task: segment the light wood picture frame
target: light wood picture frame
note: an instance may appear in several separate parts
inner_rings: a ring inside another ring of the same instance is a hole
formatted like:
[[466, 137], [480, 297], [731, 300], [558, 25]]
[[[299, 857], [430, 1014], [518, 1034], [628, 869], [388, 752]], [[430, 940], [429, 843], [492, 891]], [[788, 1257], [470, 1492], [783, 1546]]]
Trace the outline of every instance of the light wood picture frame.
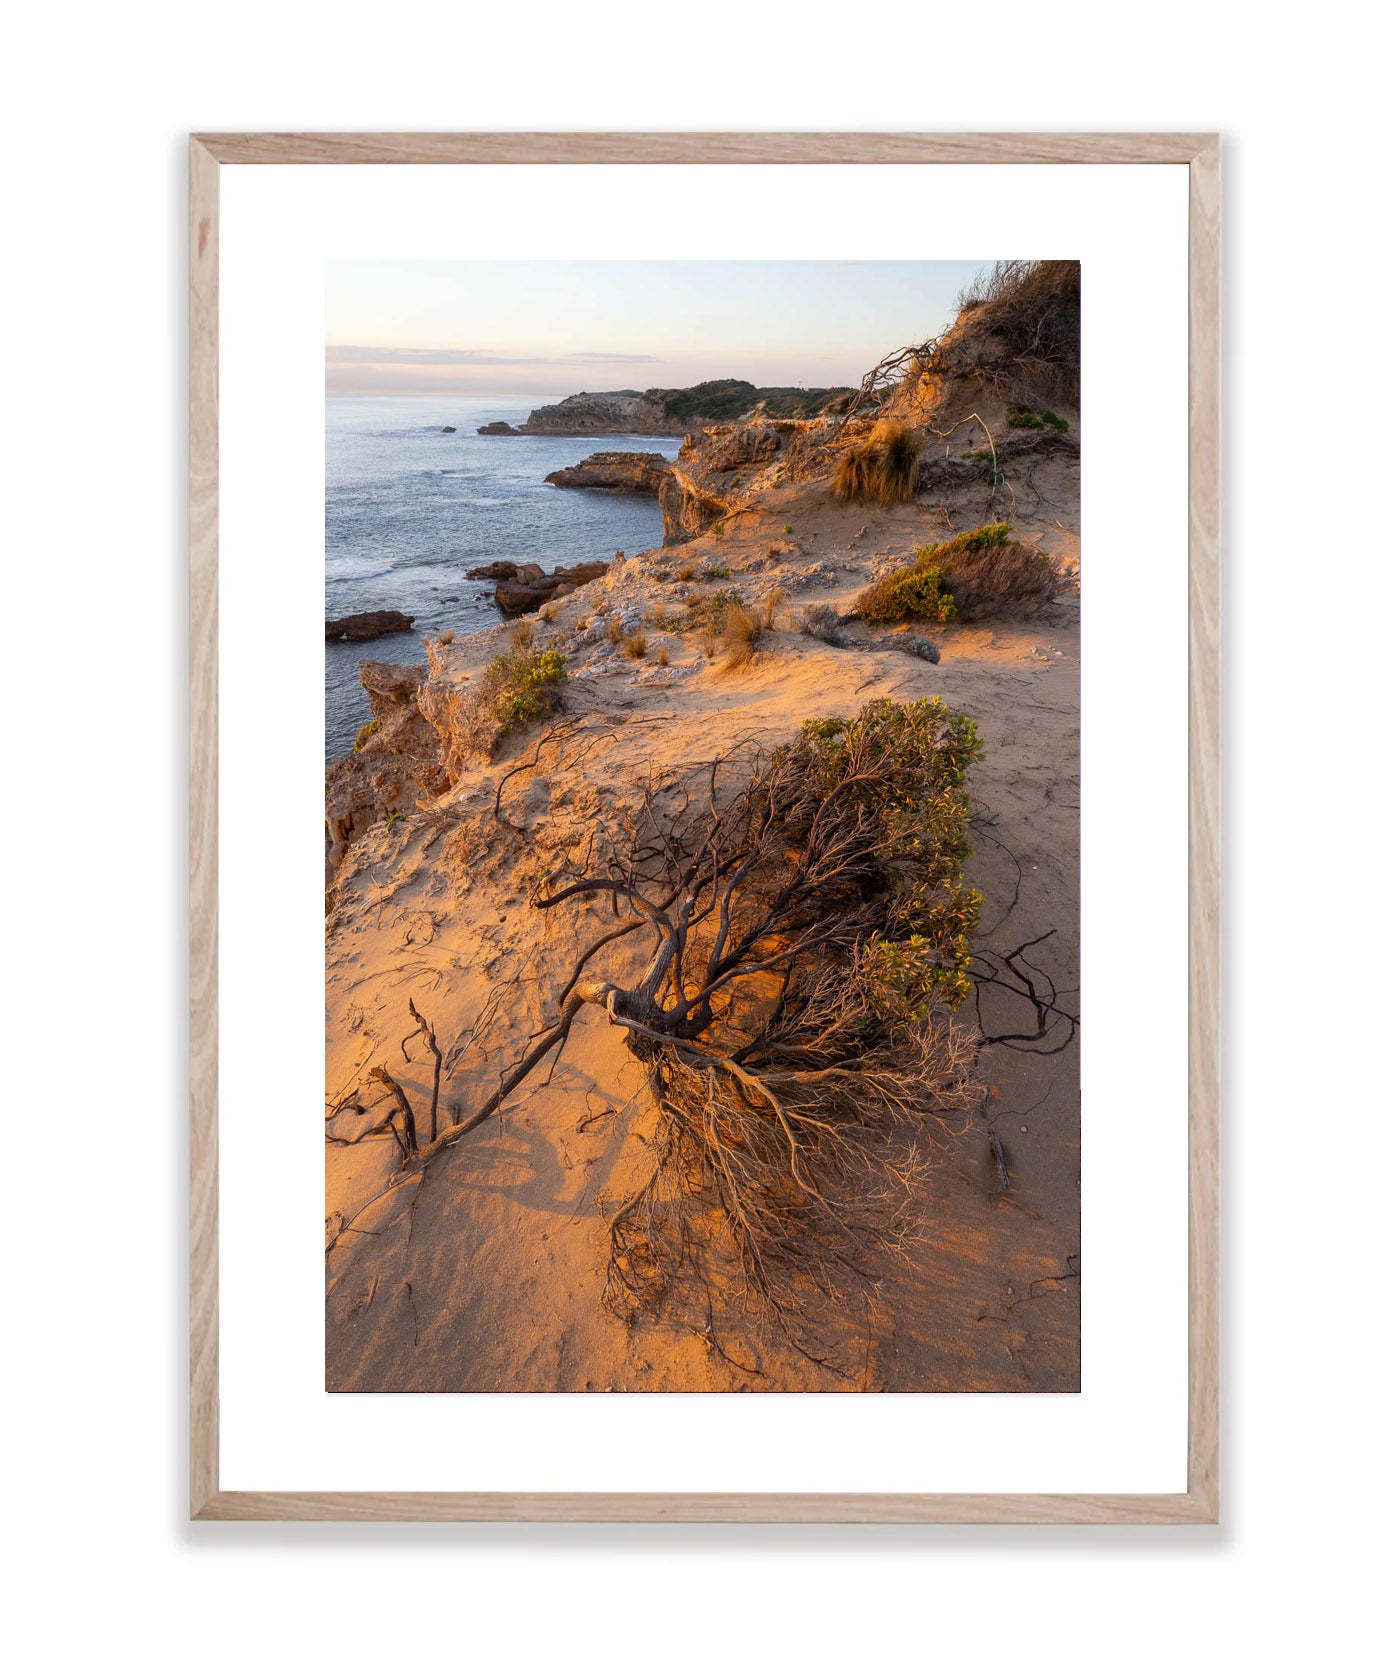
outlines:
[[[1209, 1524], [1219, 1520], [1219, 989], [1220, 782], [1219, 691], [1220, 374], [1220, 142], [1215, 134], [627, 133], [199, 134], [189, 144], [190, 1098], [190, 1516], [207, 1519], [378, 1521], [700, 1521], [801, 1523]], [[1189, 1456], [1186, 1492], [1164, 1494], [265, 1492], [223, 1486], [219, 1475], [218, 957], [219, 184], [222, 165], [777, 164], [1185, 165], [1189, 171]]]

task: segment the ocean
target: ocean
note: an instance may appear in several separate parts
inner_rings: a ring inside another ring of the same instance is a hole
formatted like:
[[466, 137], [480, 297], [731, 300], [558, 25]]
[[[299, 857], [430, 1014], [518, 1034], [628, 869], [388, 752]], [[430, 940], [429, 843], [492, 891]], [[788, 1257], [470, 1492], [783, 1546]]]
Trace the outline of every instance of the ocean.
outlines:
[[463, 634], [500, 621], [490, 582], [469, 582], [464, 570], [493, 560], [532, 561], [546, 568], [658, 547], [664, 531], [655, 499], [600, 491], [556, 490], [543, 477], [600, 449], [656, 451], [674, 460], [681, 440], [604, 435], [596, 438], [478, 437], [476, 427], [498, 419], [519, 425], [533, 408], [558, 399], [543, 397], [444, 397], [338, 397], [326, 399], [325, 614], [328, 620], [367, 610], [394, 609], [414, 616], [413, 630], [364, 643], [325, 644], [325, 761], [350, 752], [358, 729], [371, 715], [357, 676], [361, 660], [422, 664], [422, 637], [450, 628]]

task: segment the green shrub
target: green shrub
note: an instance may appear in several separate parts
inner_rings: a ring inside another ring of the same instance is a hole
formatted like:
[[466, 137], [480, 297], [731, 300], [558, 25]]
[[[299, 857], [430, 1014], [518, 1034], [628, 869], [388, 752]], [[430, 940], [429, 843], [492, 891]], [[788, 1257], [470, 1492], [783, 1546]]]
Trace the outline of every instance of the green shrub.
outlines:
[[944, 590], [942, 571], [935, 566], [917, 564], [892, 573], [867, 589], [858, 597], [855, 608], [857, 615], [870, 623], [889, 622], [906, 618], [920, 618], [946, 622], [956, 615], [956, 606], [952, 597]]
[[889, 699], [872, 702], [855, 718], [810, 720], [787, 751], [800, 753], [815, 793], [841, 788], [856, 807], [851, 820], [872, 816], [880, 823], [892, 900], [881, 936], [862, 945], [856, 959], [870, 987], [871, 1006], [885, 1023], [917, 1020], [936, 997], [956, 1008], [971, 992], [967, 973], [982, 895], [962, 883], [962, 867], [970, 849], [967, 837], [968, 800], [962, 786], [969, 768], [984, 756], [975, 723], [935, 697], [905, 704]]
[[381, 726], [380, 720], [374, 719], [361, 726], [355, 738], [353, 750], [358, 753], [379, 730]]
[[472, 716], [481, 749], [489, 756], [511, 728], [540, 720], [558, 709], [557, 684], [566, 677], [566, 658], [560, 650], [534, 651], [521, 645], [493, 659], [483, 672], [474, 703]]

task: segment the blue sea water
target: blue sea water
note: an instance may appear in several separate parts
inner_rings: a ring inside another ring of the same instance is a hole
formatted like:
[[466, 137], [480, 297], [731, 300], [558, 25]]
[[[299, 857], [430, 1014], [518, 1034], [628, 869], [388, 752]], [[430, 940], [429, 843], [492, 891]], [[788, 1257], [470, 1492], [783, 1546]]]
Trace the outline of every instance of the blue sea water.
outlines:
[[422, 636], [450, 628], [463, 633], [500, 621], [490, 582], [467, 581], [465, 569], [499, 559], [556, 566], [659, 547], [663, 532], [659, 507], [652, 497], [553, 488], [543, 477], [599, 449], [652, 450], [674, 459], [681, 440], [606, 435], [596, 438], [478, 437], [476, 427], [497, 419], [519, 424], [546, 397], [329, 397], [326, 408], [325, 612], [328, 619], [368, 610], [393, 609], [414, 615], [413, 631], [362, 644], [325, 644], [325, 740], [327, 761], [350, 752], [358, 728], [371, 715], [357, 676], [361, 659], [422, 664]]

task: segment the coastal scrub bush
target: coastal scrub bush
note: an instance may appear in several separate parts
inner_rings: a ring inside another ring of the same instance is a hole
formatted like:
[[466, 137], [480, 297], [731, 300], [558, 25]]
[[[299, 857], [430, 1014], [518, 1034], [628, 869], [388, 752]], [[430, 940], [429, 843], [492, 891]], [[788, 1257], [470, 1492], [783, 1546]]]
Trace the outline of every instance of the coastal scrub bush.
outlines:
[[838, 501], [876, 502], [887, 507], [911, 500], [917, 488], [921, 443], [919, 434], [912, 426], [884, 419], [876, 424], [867, 438], [851, 445], [838, 461], [833, 481], [833, 493]]
[[540, 720], [558, 709], [557, 685], [566, 677], [566, 658], [560, 650], [535, 651], [519, 645], [493, 659], [483, 672], [473, 705], [472, 722], [481, 749], [489, 757], [510, 728]]
[[998, 522], [962, 533], [945, 543], [924, 546], [916, 552], [912, 566], [894, 572], [866, 590], [857, 600], [856, 612], [869, 622], [887, 622], [909, 617], [970, 622], [996, 614], [1024, 612], [1048, 603], [1060, 589], [1060, 574], [1052, 559], [1029, 545], [1011, 539], [1007, 522]]
[[890, 622], [906, 618], [923, 618], [945, 623], [956, 615], [956, 606], [952, 596], [944, 589], [944, 575], [937, 565], [918, 563], [896, 571], [869, 587], [858, 597], [855, 608], [857, 615], [871, 623]]
[[379, 719], [373, 719], [361, 726], [356, 735], [353, 749], [357, 754], [379, 730], [381, 726]]

